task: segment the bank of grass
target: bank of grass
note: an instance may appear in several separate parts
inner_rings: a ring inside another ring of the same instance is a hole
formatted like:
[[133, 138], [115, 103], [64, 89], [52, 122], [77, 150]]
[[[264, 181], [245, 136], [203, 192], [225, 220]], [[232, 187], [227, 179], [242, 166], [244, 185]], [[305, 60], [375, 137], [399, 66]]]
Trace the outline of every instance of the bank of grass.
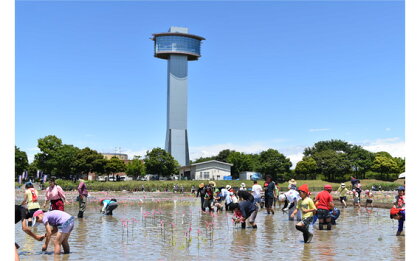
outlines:
[[[165, 191], [167, 187], [169, 191], [173, 190], [174, 185], [183, 186], [185, 191], [191, 191], [191, 187], [193, 184], [197, 190], [200, 183], [208, 184], [210, 181], [202, 181], [196, 180], [192, 181], [188, 180], [182, 180], [178, 181], [130, 181], [110, 182], [88, 181], [85, 182], [89, 191], [95, 191], [141, 191], [143, 184], [145, 191]], [[369, 179], [361, 180], [362, 188], [365, 189], [371, 189], [372, 185], [380, 186], [386, 191], [395, 189], [399, 186], [404, 184], [404, 180], [398, 180], [391, 182]], [[337, 190], [341, 183], [336, 183], [319, 180], [297, 180], [297, 185], [307, 184], [311, 191], [318, 191], [322, 190], [324, 185], [328, 184], [332, 185], [333, 190]], [[230, 185], [234, 188], [240, 188], [241, 183], [245, 183], [247, 188], [251, 188], [254, 182], [250, 180], [219, 180], [215, 182], [217, 187], [225, 187], [226, 185]], [[78, 183], [66, 180], [57, 180], [57, 182], [64, 190], [68, 191], [77, 189]], [[287, 190], [288, 182], [280, 183], [281, 191]], [[345, 182], [347, 189], [351, 187], [351, 182]], [[259, 179], [258, 184], [263, 185], [264, 181]], [[49, 185], [47, 182], [44, 187]]]

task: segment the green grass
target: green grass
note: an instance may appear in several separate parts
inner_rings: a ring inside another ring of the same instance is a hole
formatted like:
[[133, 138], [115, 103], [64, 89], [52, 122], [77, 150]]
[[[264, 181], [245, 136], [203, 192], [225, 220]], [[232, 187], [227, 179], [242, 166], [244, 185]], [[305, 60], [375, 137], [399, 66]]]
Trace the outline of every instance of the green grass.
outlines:
[[[110, 182], [88, 181], [85, 182], [89, 191], [120, 191], [124, 190], [131, 191], [140, 191], [143, 184], [146, 191], [164, 191], [167, 186], [170, 192], [176, 183], [179, 187], [184, 185], [184, 191], [190, 191], [193, 184], [197, 188], [200, 183], [208, 184], [209, 181], [189, 181], [184, 180], [180, 181], [132, 181]], [[383, 190], [393, 190], [397, 187], [404, 184], [404, 180], [398, 180], [394, 182], [390, 182], [371, 179], [361, 180], [362, 188], [365, 189], [370, 189], [374, 185], [381, 185]], [[332, 185], [334, 191], [337, 189], [341, 183], [336, 183], [319, 180], [297, 180], [297, 185], [308, 184], [310, 191], [318, 191], [322, 190], [324, 185], [328, 184]], [[217, 187], [224, 187], [228, 184], [235, 188], [239, 188], [242, 182], [246, 184], [247, 188], [251, 188], [254, 182], [250, 180], [242, 181], [244, 180], [221, 180], [215, 181]], [[57, 182], [65, 191], [76, 190], [79, 183], [66, 180], [57, 180]], [[288, 182], [280, 183], [281, 191], [286, 191]], [[259, 179], [258, 184], [263, 185], [264, 181]], [[350, 188], [352, 183], [346, 182], [347, 187]], [[47, 182], [44, 187], [48, 186]]]

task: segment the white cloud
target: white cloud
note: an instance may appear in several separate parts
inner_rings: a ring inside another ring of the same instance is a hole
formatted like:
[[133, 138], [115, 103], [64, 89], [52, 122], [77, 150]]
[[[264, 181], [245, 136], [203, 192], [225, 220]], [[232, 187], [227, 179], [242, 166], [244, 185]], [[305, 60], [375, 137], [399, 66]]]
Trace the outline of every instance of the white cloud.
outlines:
[[315, 129], [309, 129], [309, 132], [317, 132], [324, 131], [328, 131], [331, 129], [327, 128], [319, 128]]
[[405, 157], [405, 142], [401, 141], [399, 137], [395, 137], [391, 138], [379, 139], [372, 141], [364, 141], [359, 144], [360, 145], [365, 149], [369, 151], [374, 152], [385, 151], [389, 153], [394, 157]]
[[234, 150], [239, 152], [250, 153], [258, 153], [265, 150], [269, 149], [270, 147], [264, 144], [258, 143], [251, 144], [247, 145], [241, 145], [228, 143], [226, 144], [218, 144], [206, 146], [202, 146], [190, 147], [190, 158], [191, 160], [195, 160], [201, 157], [206, 157], [215, 156], [221, 151], [227, 149]]
[[150, 149], [136, 150], [132, 150], [128, 149], [126, 150], [122, 150], [121, 153], [126, 154], [127, 154], [129, 159], [133, 159], [135, 155], [136, 156], [141, 156], [141, 158], [145, 158], [144, 157], [146, 154], [148, 150], [152, 150]]
[[391, 131], [391, 128], [385, 128], [385, 131]]

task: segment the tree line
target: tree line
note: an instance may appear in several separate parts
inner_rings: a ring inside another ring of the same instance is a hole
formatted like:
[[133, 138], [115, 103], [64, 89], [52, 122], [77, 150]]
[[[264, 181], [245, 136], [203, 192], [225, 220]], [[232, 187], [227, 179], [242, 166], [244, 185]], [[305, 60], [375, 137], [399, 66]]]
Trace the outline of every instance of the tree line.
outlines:
[[41, 170], [45, 174], [59, 178], [66, 179], [76, 179], [89, 173], [95, 173], [101, 175], [113, 175], [117, 173], [124, 172], [129, 176], [136, 178], [144, 175], [148, 173], [158, 174], [164, 176], [169, 176], [177, 173], [179, 165], [173, 157], [163, 149], [157, 148], [147, 151], [144, 160], [140, 160], [140, 156], [134, 156], [134, 159], [126, 163], [117, 157], [113, 157], [108, 160], [100, 153], [88, 147], [81, 149], [72, 145], [63, 144], [61, 139], [53, 135], [51, 135], [38, 139], [38, 147], [40, 152], [35, 155], [33, 162], [29, 164], [26, 152], [22, 151], [15, 145], [15, 178], [22, 174], [24, 170], [28, 171], [28, 176], [34, 178], [36, 177], [37, 170]]
[[[227, 149], [221, 151], [215, 156], [200, 158], [189, 163], [197, 163], [212, 160], [216, 160], [233, 164], [231, 174], [234, 179], [238, 178], [241, 171], [254, 171], [266, 175], [270, 175], [278, 181], [282, 182], [291, 178], [300, 179], [321, 179], [334, 182], [339, 182], [347, 180], [352, 176], [362, 179], [369, 178], [384, 180], [396, 180], [399, 174], [405, 171], [405, 159], [391, 156], [388, 152], [380, 152], [374, 153], [366, 150], [359, 146], [340, 140], [329, 140], [315, 143], [313, 147], [305, 147], [302, 160], [297, 163], [295, 169], [291, 169], [293, 163], [285, 155], [274, 149], [269, 149], [256, 154], [249, 154]], [[121, 172], [126, 172], [128, 176], [136, 178], [147, 173], [168, 177], [178, 173], [179, 164], [171, 155], [161, 148], [155, 148], [147, 152], [143, 160], [138, 156], [127, 163], [115, 157], [108, 160], [100, 153], [87, 147], [81, 149], [71, 145], [63, 144], [62, 140], [53, 135], [38, 139], [38, 147], [41, 151], [36, 154], [33, 162], [29, 165], [26, 153], [15, 146], [15, 176], [21, 175], [24, 170], [28, 170], [30, 176], [34, 178], [38, 169], [47, 174], [66, 179], [76, 178], [92, 172], [99, 174], [111, 175]]]

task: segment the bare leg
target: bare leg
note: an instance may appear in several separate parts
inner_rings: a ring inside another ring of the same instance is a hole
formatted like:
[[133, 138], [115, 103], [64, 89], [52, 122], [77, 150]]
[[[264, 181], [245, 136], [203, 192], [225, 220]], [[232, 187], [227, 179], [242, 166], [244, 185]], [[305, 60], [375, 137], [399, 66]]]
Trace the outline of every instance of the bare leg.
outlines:
[[64, 237], [63, 233], [59, 232], [58, 231], [56, 239], [54, 241], [54, 254], [60, 254], [61, 250], [61, 245], [64, 239]]
[[65, 255], [66, 254], [70, 253], [70, 249], [69, 245], [68, 240], [70, 233], [64, 233], [64, 238], [62, 244]]
[[15, 248], [15, 261], [19, 261], [20, 260], [19, 257], [16, 245]]

